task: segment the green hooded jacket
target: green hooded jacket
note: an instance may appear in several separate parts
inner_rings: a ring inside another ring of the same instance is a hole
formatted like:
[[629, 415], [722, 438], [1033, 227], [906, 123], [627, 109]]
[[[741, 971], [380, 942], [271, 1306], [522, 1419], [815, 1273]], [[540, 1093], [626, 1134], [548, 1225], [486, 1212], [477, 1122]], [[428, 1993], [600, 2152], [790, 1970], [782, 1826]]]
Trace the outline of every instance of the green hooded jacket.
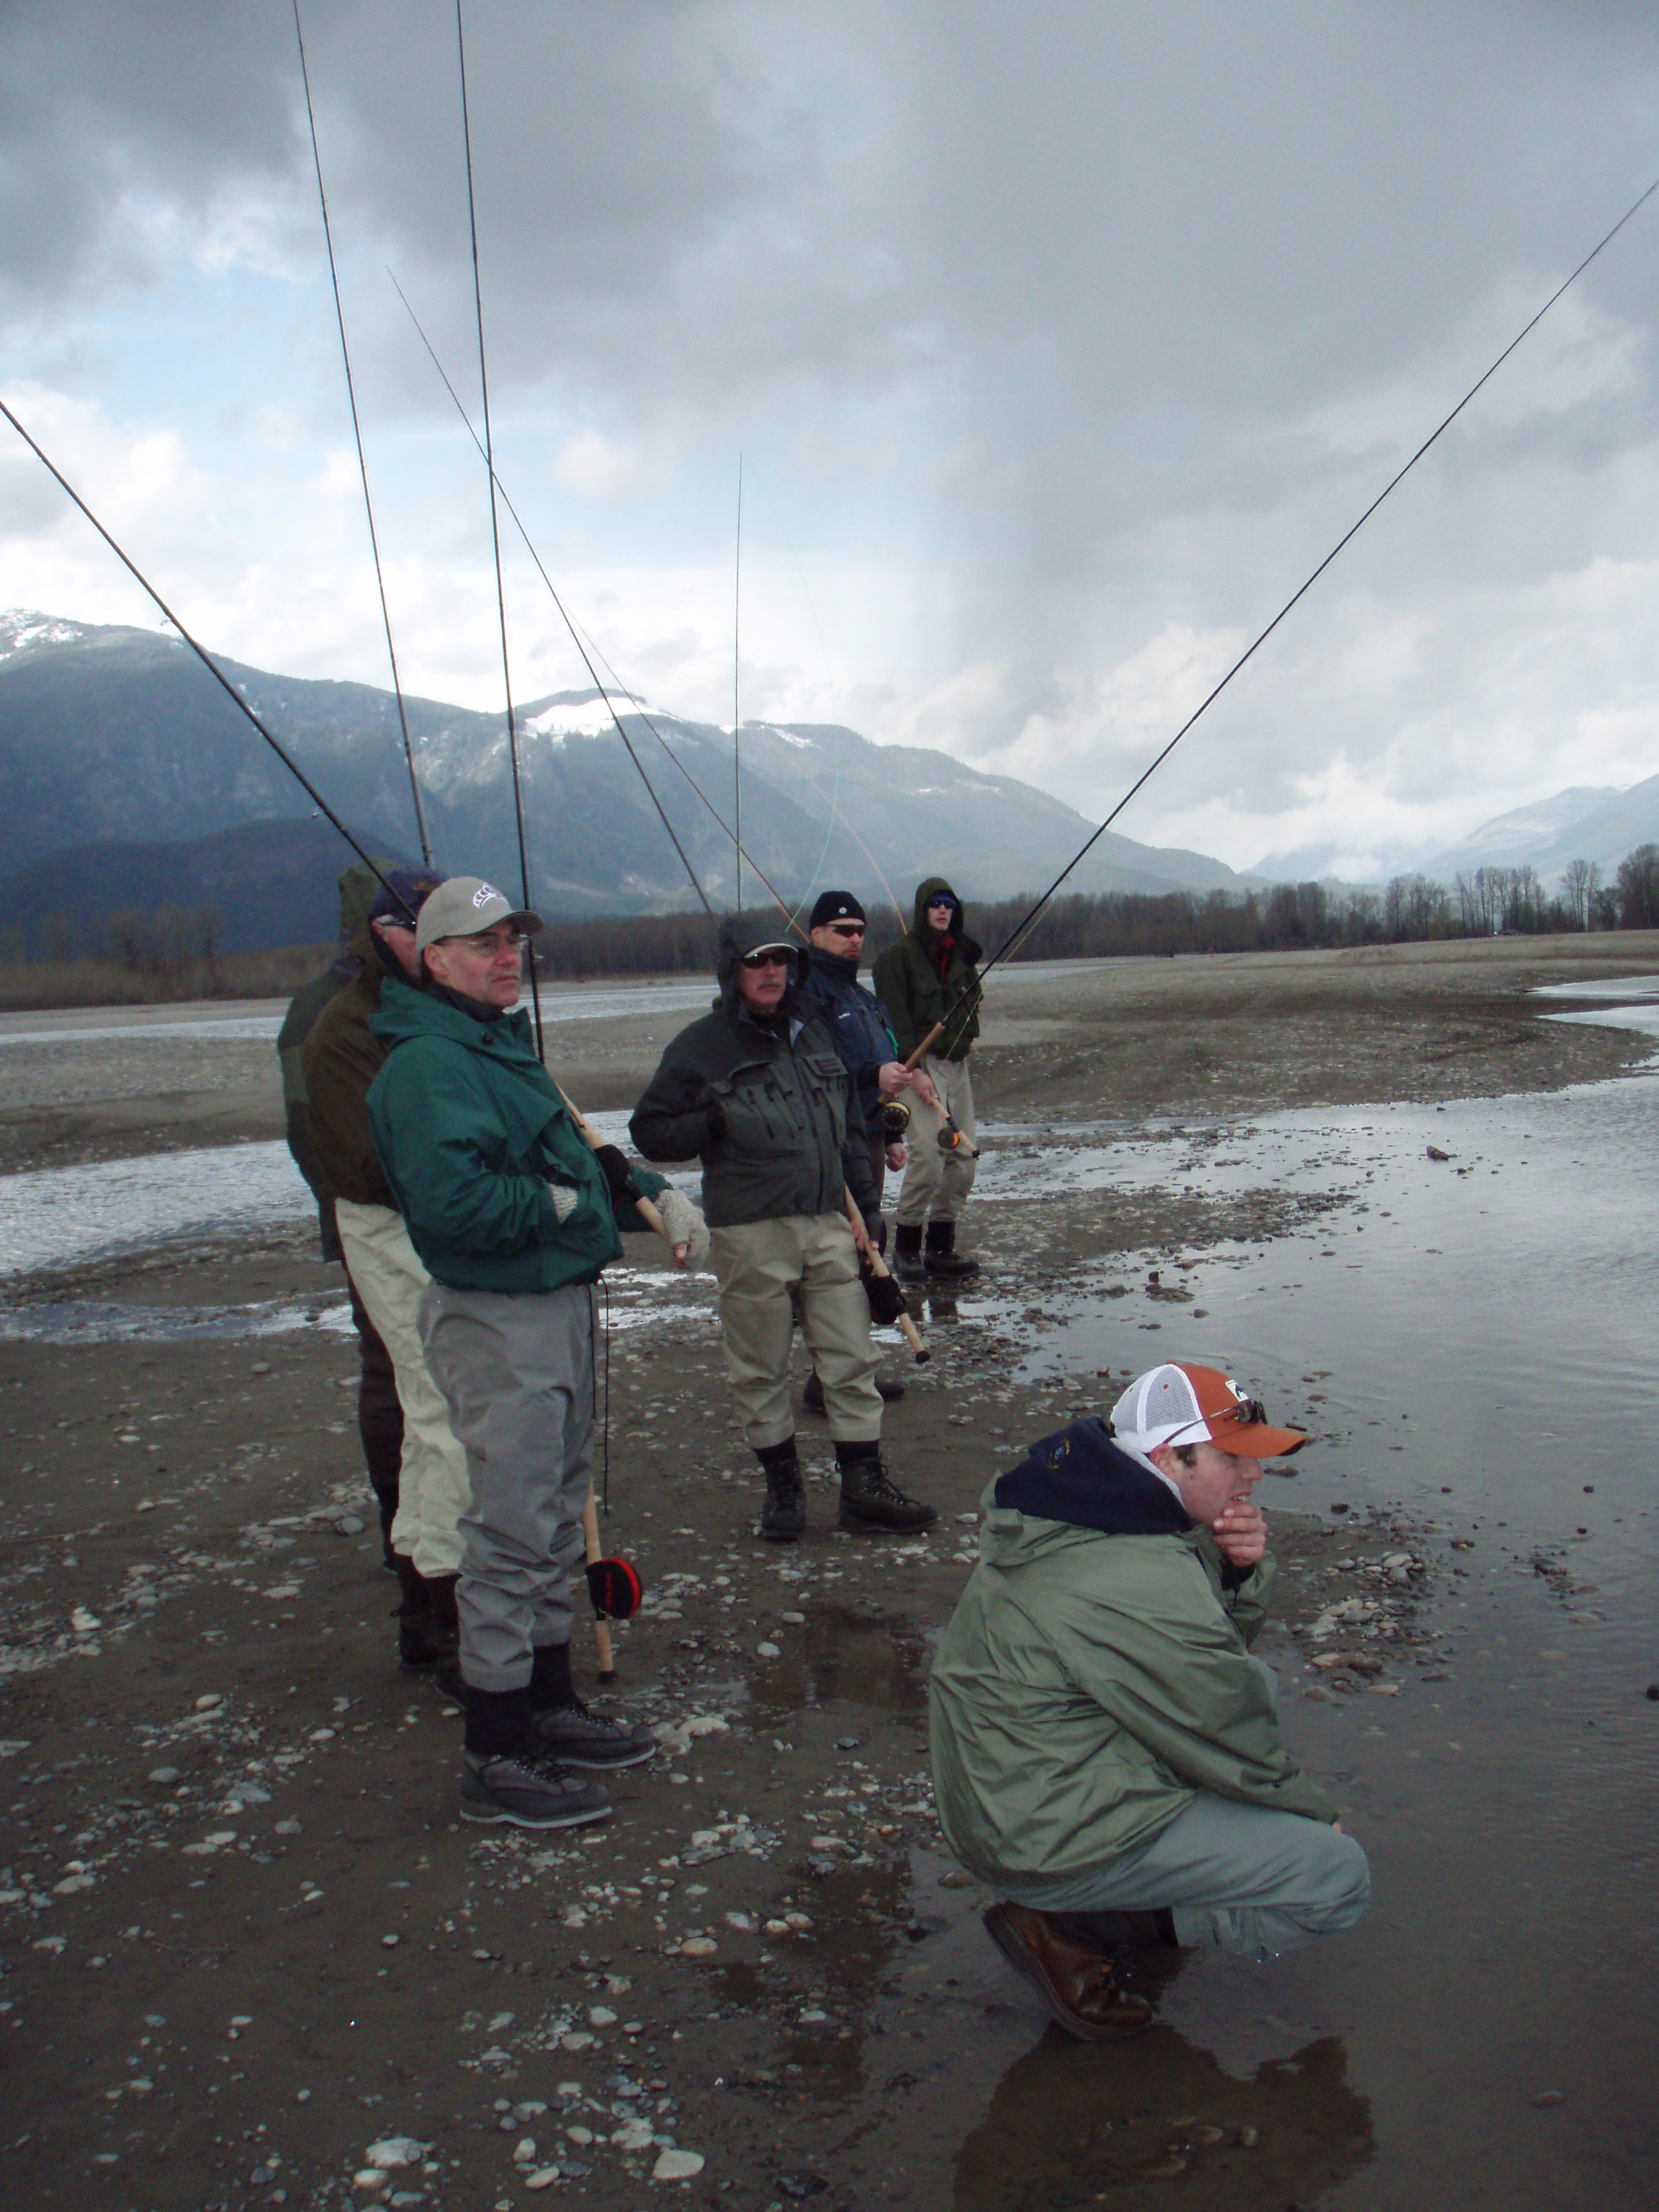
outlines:
[[1298, 1769], [1280, 1744], [1271, 1689], [1246, 1653], [1266, 1614], [1277, 1571], [1270, 1555], [1242, 1577], [1227, 1565], [1208, 1531], [1189, 1522], [1171, 1490], [1112, 1443], [1104, 1423], [1087, 1419], [1036, 1444], [1021, 1466], [992, 1482], [981, 1500], [981, 1557], [944, 1638], [928, 1685], [937, 1808], [949, 1844], [962, 1863], [986, 1881], [1041, 1882], [1097, 1869], [1152, 1840], [1202, 1791], [1326, 1822], [1337, 1808]]
[[[288, 1145], [295, 1164], [318, 1202], [323, 1256], [326, 1261], [342, 1258], [333, 1215], [335, 1192], [316, 1141], [302, 1054], [314, 1027], [331, 1001], [346, 990], [361, 971], [364, 954], [360, 939], [379, 883], [372, 867], [357, 860], [339, 875], [339, 950], [328, 968], [301, 986], [289, 1005], [276, 1042], [283, 1090]], [[384, 872], [394, 864], [383, 859], [377, 864]]]
[[[931, 1048], [934, 1056], [954, 1061], [965, 1060], [979, 1032], [978, 969], [982, 947], [966, 933], [966, 911], [957, 900], [957, 930], [942, 974], [936, 937], [927, 923], [927, 903], [944, 891], [957, 896], [945, 878], [935, 877], [924, 880], [916, 890], [912, 929], [898, 943], [887, 948], [874, 962], [871, 982], [890, 1016], [900, 1057], [908, 1059], [937, 1024], [945, 1022], [945, 1035]], [[953, 1013], [966, 998], [971, 1000], [964, 1010]]]
[[[452, 1287], [523, 1293], [592, 1282], [623, 1252], [618, 1230], [646, 1229], [633, 1206], [614, 1212], [605, 1176], [538, 1056], [529, 1013], [519, 1010], [494, 1021], [479, 1021], [434, 996], [387, 976], [370, 1030], [391, 1048], [368, 1094], [368, 1115], [378, 1158], [417, 1255], [435, 1279]], [[556, 1214], [549, 1181], [574, 1188], [579, 1202], [562, 1224]], [[635, 1179], [648, 1197], [665, 1188], [664, 1179], [640, 1168]]]

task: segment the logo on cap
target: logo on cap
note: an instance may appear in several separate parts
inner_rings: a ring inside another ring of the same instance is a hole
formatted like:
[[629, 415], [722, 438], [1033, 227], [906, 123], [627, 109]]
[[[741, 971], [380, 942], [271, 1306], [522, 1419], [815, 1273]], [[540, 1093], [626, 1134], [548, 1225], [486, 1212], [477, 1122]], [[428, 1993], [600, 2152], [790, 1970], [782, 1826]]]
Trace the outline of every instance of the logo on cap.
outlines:
[[501, 895], [488, 883], [481, 881], [477, 890], [472, 896], [471, 902], [476, 908], [480, 908], [492, 900], [500, 898]]

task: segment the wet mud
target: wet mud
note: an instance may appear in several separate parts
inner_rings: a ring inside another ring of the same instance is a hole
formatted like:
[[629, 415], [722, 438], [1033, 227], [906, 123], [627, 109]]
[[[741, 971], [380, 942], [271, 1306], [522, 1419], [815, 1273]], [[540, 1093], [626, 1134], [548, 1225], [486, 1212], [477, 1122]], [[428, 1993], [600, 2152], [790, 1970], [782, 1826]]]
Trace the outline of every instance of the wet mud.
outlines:
[[[1591, 2208], [1645, 2203], [1656, 2117], [1647, 2027], [1655, 1964], [1655, 1502], [1644, 1437], [1655, 1423], [1652, 1157], [1659, 1080], [1640, 1075], [1560, 1093], [1279, 1115], [1259, 1104], [1153, 1119], [1048, 1085], [1038, 1112], [1002, 1117], [969, 1219], [986, 1271], [965, 1295], [916, 1301], [934, 1351], [887, 1421], [895, 1470], [942, 1513], [925, 1540], [878, 1544], [836, 1533], [831, 1449], [804, 1413], [810, 1534], [786, 1549], [757, 1540], [758, 1488], [729, 1417], [708, 1285], [641, 1263], [612, 1277], [608, 1540], [640, 1566], [648, 1601], [617, 1639], [617, 1708], [654, 1727], [653, 1763], [614, 1781], [609, 1824], [551, 1838], [465, 1828], [455, 1817], [459, 1721], [394, 1658], [394, 1604], [358, 1455], [338, 1274], [313, 1259], [303, 1224], [102, 1257], [6, 1281], [0, 1355], [0, 2044], [9, 2203], [162, 2208], [256, 2204], [466, 2212], [564, 2200], [627, 2212], [674, 2197], [711, 2206], [1029, 2212], [1086, 2205]], [[1070, 2044], [981, 1933], [984, 1893], [944, 1852], [928, 1788], [924, 1691], [930, 1652], [973, 1565], [981, 1491], [1032, 1438], [1103, 1402], [1153, 1358], [1224, 1363], [1321, 1439], [1263, 1485], [1284, 1579], [1260, 1650], [1279, 1674], [1286, 1735], [1371, 1856], [1376, 1901], [1355, 1936], [1264, 1963], [1206, 1956], [1136, 1970], [1158, 2012], [1149, 2035], [1115, 2049]], [[1651, 1040], [1579, 1029], [1626, 1064]]]

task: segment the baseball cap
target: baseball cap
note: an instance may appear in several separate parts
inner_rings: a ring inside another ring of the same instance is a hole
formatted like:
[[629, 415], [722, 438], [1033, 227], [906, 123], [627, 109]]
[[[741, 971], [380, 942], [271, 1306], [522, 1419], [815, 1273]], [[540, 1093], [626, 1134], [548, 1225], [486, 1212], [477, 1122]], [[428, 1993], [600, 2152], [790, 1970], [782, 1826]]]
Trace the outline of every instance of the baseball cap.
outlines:
[[1297, 1452], [1309, 1439], [1305, 1432], [1268, 1426], [1264, 1407], [1219, 1370], [1194, 1364], [1170, 1362], [1137, 1377], [1111, 1410], [1112, 1427], [1121, 1444], [1144, 1456], [1163, 1444], [1182, 1449], [1205, 1441], [1225, 1453], [1250, 1458], [1274, 1458]]
[[368, 919], [389, 921], [404, 927], [412, 926], [412, 918], [417, 918], [424, 902], [445, 880], [440, 873], [430, 869], [409, 867], [386, 870], [369, 906]]
[[820, 895], [811, 911], [808, 928], [817, 929], [836, 920], [854, 920], [864, 923], [867, 919], [864, 908], [850, 892], [840, 890], [826, 890]]
[[514, 922], [525, 933], [533, 934], [543, 929], [542, 917], [528, 909], [514, 907], [501, 892], [483, 878], [459, 876], [445, 880], [420, 907], [416, 938], [417, 953], [445, 938], [475, 935], [503, 921]]

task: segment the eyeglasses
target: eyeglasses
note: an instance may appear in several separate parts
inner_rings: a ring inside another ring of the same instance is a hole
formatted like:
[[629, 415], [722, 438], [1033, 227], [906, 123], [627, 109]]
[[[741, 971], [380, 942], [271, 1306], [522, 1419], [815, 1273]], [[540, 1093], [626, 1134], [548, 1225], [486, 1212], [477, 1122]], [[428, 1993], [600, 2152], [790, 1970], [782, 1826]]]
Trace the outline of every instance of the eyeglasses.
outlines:
[[773, 968], [787, 969], [791, 963], [791, 955], [785, 950], [763, 950], [741, 957], [739, 964], [753, 973]]
[[850, 923], [832, 923], [828, 926], [832, 934], [843, 938], [862, 937], [866, 933], [866, 926], [863, 922]]
[[498, 952], [508, 951], [521, 955], [529, 940], [526, 935], [521, 933], [501, 939], [488, 933], [480, 934], [450, 936], [438, 941], [464, 948], [482, 957], [494, 957]]

